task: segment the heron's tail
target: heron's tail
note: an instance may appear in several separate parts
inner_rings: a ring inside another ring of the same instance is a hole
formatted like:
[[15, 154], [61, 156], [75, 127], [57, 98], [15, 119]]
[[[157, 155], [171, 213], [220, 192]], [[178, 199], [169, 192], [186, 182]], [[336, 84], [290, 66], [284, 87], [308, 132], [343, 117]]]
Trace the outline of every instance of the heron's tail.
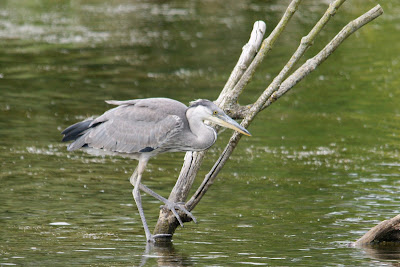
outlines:
[[68, 150], [72, 151], [80, 148], [85, 145], [85, 144], [84, 140], [80, 140], [80, 136], [81, 137], [86, 133], [89, 128], [91, 128], [90, 125], [92, 123], [93, 119], [89, 119], [81, 122], [76, 123], [70, 126], [64, 130], [61, 134], [65, 135], [64, 136], [62, 140], [64, 142], [70, 141], [73, 140], [77, 140], [68, 146]]

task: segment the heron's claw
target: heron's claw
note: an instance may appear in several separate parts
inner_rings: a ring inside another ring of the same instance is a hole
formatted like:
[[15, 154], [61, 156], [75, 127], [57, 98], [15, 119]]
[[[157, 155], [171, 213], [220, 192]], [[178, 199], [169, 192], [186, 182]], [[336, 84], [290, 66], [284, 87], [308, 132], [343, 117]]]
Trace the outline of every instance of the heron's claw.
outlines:
[[197, 223], [197, 221], [193, 214], [184, 207], [184, 203], [183, 202], [177, 203], [171, 202], [169, 201], [165, 203], [165, 207], [169, 209], [174, 215], [178, 221], [181, 226], [184, 227], [183, 223], [179, 215], [176, 210], [179, 210], [183, 212], [189, 217], [196, 223]]

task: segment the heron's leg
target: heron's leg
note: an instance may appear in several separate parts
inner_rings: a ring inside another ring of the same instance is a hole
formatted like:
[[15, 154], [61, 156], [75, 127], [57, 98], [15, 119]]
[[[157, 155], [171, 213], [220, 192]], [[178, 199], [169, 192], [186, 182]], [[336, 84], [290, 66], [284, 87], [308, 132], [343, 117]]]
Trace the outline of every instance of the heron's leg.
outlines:
[[135, 201], [141, 218], [145, 233], [147, 241], [151, 241], [152, 238], [145, 218], [142, 206], [140, 193], [139, 188], [139, 186], [142, 174], [146, 166], [147, 162], [147, 160], [139, 160], [138, 166], [136, 169], [134, 175], [136, 172], [136, 178], [134, 182], [134, 188], [132, 192]]
[[137, 174], [138, 174], [137, 169], [138, 171], [138, 167], [136, 167], [131, 177], [130, 178], [130, 183], [133, 184], [131, 185], [135, 187]]
[[[176, 211], [176, 209], [180, 210], [186, 214], [188, 216], [196, 223], [198, 222], [191, 212], [187, 210], [184, 206], [177, 203], [172, 202], [158, 194], [146, 186], [141, 183], [139, 183], [139, 189], [147, 193], [165, 204], [174, 214], [181, 226], [183, 227], [183, 223], [180, 217]], [[130, 181], [133, 186], [136, 187], [136, 182], [138, 174], [138, 166], [130, 178]]]
[[131, 182], [135, 181], [134, 182], [134, 188], [132, 192], [135, 201], [141, 218], [145, 233], [147, 241], [150, 242], [155, 242], [154, 238], [157, 237], [169, 237], [172, 235], [168, 234], [161, 234], [153, 236], [150, 232], [150, 231], [147, 224], [143, 210], [141, 201], [140, 190], [139, 192], [141, 178], [147, 164], [148, 160], [149, 159], [141, 159], [143, 160], [139, 160], [138, 166], [135, 171], [131, 178]]
[[[168, 200], [155, 192], [146, 186], [141, 183], [139, 185], [139, 189], [147, 193], [164, 203], [168, 202]], [[136, 186], [136, 181], [138, 173], [138, 169], [137, 167], [130, 178], [130, 182], [135, 188]]]

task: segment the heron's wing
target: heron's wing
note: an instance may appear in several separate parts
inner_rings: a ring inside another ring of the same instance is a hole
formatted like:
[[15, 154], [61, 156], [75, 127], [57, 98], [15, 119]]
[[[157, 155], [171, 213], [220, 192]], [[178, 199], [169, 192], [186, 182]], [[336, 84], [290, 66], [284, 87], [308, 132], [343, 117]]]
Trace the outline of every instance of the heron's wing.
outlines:
[[161, 109], [154, 105], [142, 105], [134, 100], [129, 103], [117, 103], [121, 105], [108, 111], [93, 121], [90, 126], [91, 128], [83, 137], [85, 142], [89, 147], [105, 149], [109, 151], [129, 153], [142, 152], [149, 152], [153, 150], [166, 145], [168, 141], [181, 131], [183, 127], [182, 119], [176, 115], [166, 113]]

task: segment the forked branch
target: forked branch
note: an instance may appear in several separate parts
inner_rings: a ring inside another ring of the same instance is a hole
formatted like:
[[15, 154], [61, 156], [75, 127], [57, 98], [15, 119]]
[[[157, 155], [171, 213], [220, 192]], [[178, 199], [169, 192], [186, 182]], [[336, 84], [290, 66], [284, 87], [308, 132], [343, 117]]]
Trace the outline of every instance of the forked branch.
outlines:
[[[321, 20], [317, 23], [306, 37], [303, 37], [299, 47], [289, 61], [278, 75], [253, 105], [242, 122], [243, 126], [248, 127], [257, 114], [263, 109], [267, 101], [270, 104], [274, 101], [275, 97], [280, 97], [283, 93], [283, 91], [278, 91], [282, 94], [274, 94], [274, 99], [269, 100], [270, 96], [279, 88], [281, 81], [299, 60], [306, 50], [311, 44], [323, 27], [336, 12], [337, 8], [339, 8], [343, 1], [336, 1], [331, 3]], [[210, 171], [206, 176], [202, 184], [187, 204], [189, 210], [192, 210], [199, 202], [208, 189], [208, 188], [214, 181], [220, 171], [236, 147], [241, 137], [239, 133], [235, 132], [230, 139], [229, 142], [220, 156]], [[382, 8], [378, 5], [357, 19], [351, 22], [326, 46], [330, 48], [330, 51], [323, 50], [316, 56], [314, 61], [317, 66], [327, 59], [327, 58], [348, 36], [361, 27], [378, 16], [383, 13]], [[285, 93], [289, 90], [313, 70], [316, 68], [309, 68], [310, 71], [306, 72], [301, 71], [308, 65], [304, 65], [291, 76], [286, 81], [296, 81], [296, 83], [291, 83], [287, 82], [284, 87]], [[298, 76], [298, 73], [305, 73], [296, 79], [293, 78]], [[320, 54], [325, 55], [323, 58]], [[348, 31], [349, 28], [353, 30]]]

